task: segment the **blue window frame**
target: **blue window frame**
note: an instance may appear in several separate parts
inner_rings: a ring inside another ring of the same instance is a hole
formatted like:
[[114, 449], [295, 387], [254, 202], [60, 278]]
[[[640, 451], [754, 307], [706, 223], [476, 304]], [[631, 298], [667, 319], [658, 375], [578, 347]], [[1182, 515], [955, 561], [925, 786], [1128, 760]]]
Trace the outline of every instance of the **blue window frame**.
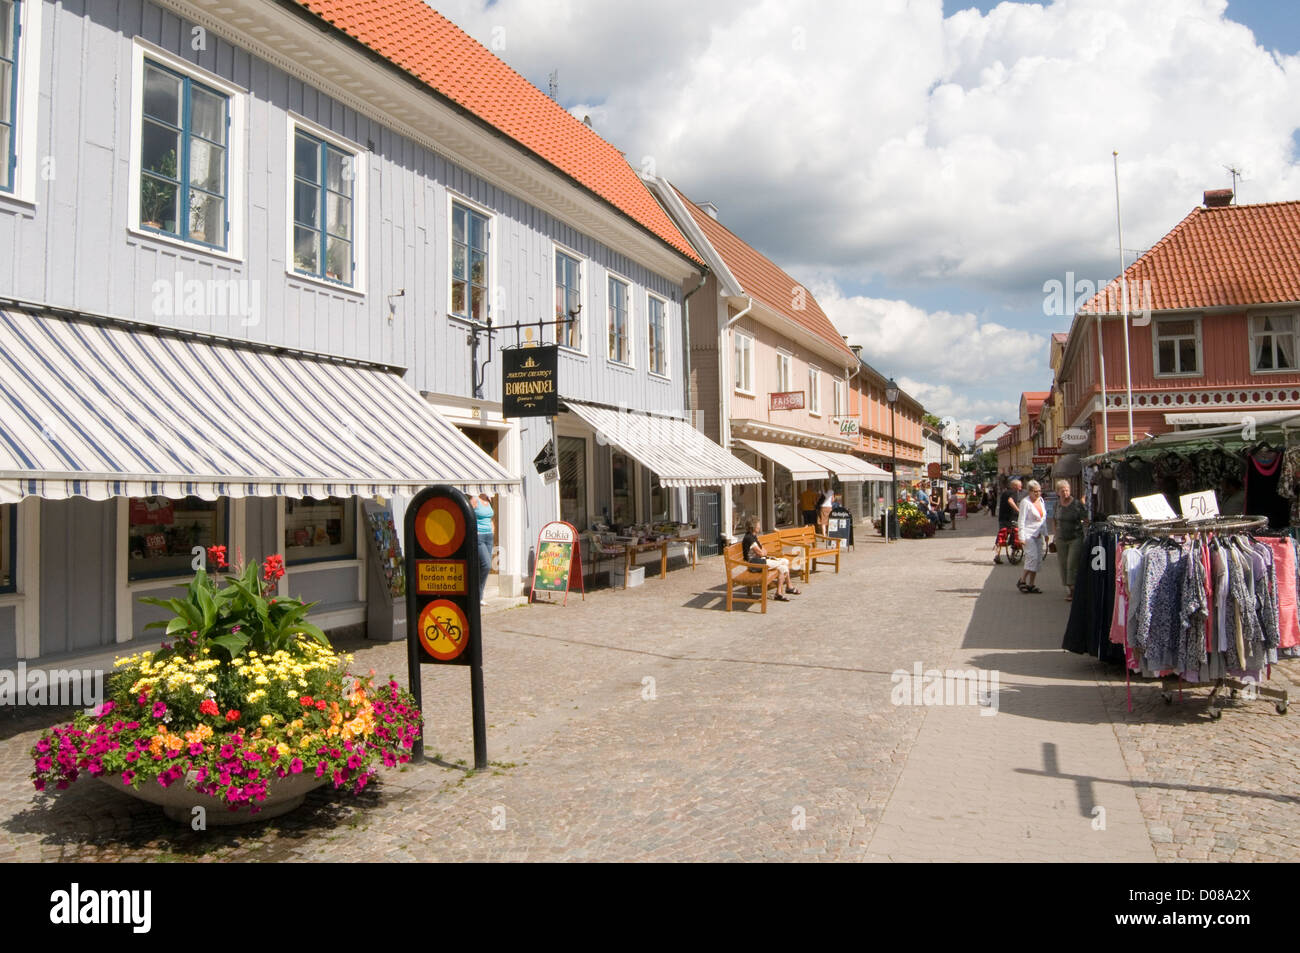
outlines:
[[452, 236], [451, 249], [452, 257], [451, 314], [483, 321], [488, 317], [488, 267], [489, 221], [487, 217], [459, 203], [454, 203], [452, 211]]
[[16, 504], [0, 504], [0, 593], [10, 593], [16, 591], [16, 574], [14, 561], [17, 550], [17, 534], [16, 530], [17, 508]]
[[294, 159], [294, 267], [296, 271], [352, 286], [355, 267], [354, 252], [354, 202], [353, 185], [355, 156], [298, 129], [295, 134]]
[[226, 249], [228, 236], [228, 176], [229, 96], [146, 59], [144, 66], [143, 117], [141, 136], [140, 227], [215, 248]]
[[0, 191], [13, 192], [17, 163], [16, 122], [18, 87], [18, 68], [20, 21], [20, 0], [0, 0], [0, 160], [3, 164], [0, 170]]

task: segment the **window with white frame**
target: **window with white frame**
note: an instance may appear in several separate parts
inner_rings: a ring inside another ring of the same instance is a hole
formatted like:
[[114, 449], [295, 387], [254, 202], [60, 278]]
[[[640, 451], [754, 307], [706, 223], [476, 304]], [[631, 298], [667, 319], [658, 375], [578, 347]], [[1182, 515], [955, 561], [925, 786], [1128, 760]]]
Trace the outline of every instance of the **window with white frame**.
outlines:
[[1153, 331], [1155, 358], [1155, 371], [1158, 376], [1177, 376], [1196, 375], [1201, 372], [1200, 353], [1200, 321], [1194, 318], [1181, 319], [1158, 319], [1153, 322]]
[[1251, 317], [1252, 372], [1296, 369], [1296, 337], [1295, 318], [1290, 315], [1269, 315]]
[[556, 343], [575, 350], [581, 350], [583, 346], [581, 317], [582, 297], [580, 260], [557, 249], [555, 255], [555, 275]]
[[297, 272], [349, 285], [354, 284], [355, 262], [355, 212], [354, 191], [357, 163], [356, 155], [301, 128], [295, 128], [293, 150], [293, 268]]
[[451, 263], [451, 314], [484, 322], [488, 318], [489, 298], [489, 257], [490, 223], [486, 215], [459, 202], [454, 202], [452, 208]]
[[776, 356], [777, 366], [777, 392], [783, 393], [791, 390], [791, 370], [792, 360], [790, 355], [784, 353], [778, 352]]
[[631, 364], [630, 337], [630, 316], [629, 312], [630, 290], [628, 283], [610, 275], [608, 279], [608, 358], [618, 363]]
[[845, 382], [837, 379], [834, 384], [833, 397], [834, 408], [833, 409], [833, 415], [837, 417], [845, 415], [847, 402], [846, 399], [846, 386]]
[[228, 172], [230, 96], [221, 90], [146, 57], [143, 68], [143, 78], [138, 193], [138, 224], [141, 228], [223, 250], [227, 248], [229, 203]]
[[21, 14], [22, 10], [20, 0], [0, 0], [0, 163], [0, 191], [10, 192], [14, 190], [18, 151], [16, 123], [18, 107], [19, 83], [19, 51]]
[[648, 365], [648, 370], [654, 374], [666, 376], [668, 372], [666, 358], [666, 301], [653, 295], [647, 295]]
[[733, 385], [736, 390], [748, 393], [753, 393], [753, 371], [754, 339], [748, 335], [737, 331], [733, 333], [733, 374], [734, 380]]
[[808, 384], [809, 394], [807, 403], [809, 412], [816, 415], [821, 415], [820, 392], [820, 381], [821, 373], [819, 369], [810, 367], [808, 377]]

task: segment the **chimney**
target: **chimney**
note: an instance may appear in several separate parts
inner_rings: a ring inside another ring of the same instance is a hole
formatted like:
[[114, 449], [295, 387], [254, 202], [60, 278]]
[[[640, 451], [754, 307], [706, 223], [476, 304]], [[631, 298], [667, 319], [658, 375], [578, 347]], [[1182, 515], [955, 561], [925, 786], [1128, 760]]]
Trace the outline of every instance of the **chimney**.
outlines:
[[1234, 196], [1233, 189], [1216, 189], [1214, 190], [1206, 190], [1203, 195], [1203, 203], [1206, 208], [1226, 207], [1232, 204]]
[[856, 357], [861, 358], [862, 345], [858, 344], [854, 344], [849, 346], [851, 350], [852, 350]]
[[718, 208], [712, 202], [704, 202], [700, 204], [700, 208], [713, 219], [718, 221]]

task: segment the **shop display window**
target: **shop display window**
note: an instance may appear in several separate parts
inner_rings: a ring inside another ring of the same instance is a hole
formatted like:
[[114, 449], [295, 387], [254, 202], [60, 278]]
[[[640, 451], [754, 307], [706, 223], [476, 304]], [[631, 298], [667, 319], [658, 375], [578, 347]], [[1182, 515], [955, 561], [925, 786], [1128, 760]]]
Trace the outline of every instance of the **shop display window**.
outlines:
[[331, 497], [323, 500], [286, 498], [285, 503], [285, 528], [284, 547], [286, 563], [302, 563], [333, 559], [351, 559], [356, 557], [355, 530], [356, 517], [355, 499]]
[[616, 451], [611, 454], [612, 480], [612, 497], [611, 520], [614, 526], [623, 526], [636, 521], [636, 513], [633, 464], [630, 458], [625, 454]]
[[0, 504], [0, 593], [15, 591], [16, 585], [16, 576], [13, 562], [16, 548], [16, 528], [17, 506], [12, 504]]
[[570, 523], [581, 532], [589, 528], [587, 504], [587, 443], [583, 438], [559, 437], [558, 442], [560, 505], [561, 520]]
[[672, 491], [661, 485], [658, 475], [652, 472], [650, 475], [651, 521], [669, 521], [671, 515], [671, 507]]
[[775, 527], [780, 528], [794, 525], [798, 522], [799, 514], [797, 507], [797, 501], [794, 490], [794, 483], [790, 473], [786, 468], [776, 465], [774, 469], [774, 481], [773, 492]]
[[192, 497], [175, 500], [164, 497], [133, 497], [128, 499], [128, 579], [188, 575], [193, 572], [194, 548], [228, 544], [227, 500], [210, 501]]

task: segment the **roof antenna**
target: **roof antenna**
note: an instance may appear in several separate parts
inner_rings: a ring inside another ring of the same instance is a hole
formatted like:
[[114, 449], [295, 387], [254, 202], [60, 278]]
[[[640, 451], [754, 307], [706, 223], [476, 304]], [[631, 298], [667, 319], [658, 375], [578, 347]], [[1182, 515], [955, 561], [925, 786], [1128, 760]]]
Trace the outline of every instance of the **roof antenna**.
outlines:
[[551, 71], [548, 75], [548, 96], [554, 101], [558, 103], [558, 69]]
[[1237, 204], [1237, 188], [1238, 178], [1242, 176], [1241, 170], [1231, 165], [1227, 165], [1223, 167], [1232, 175], [1232, 181], [1233, 195], [1232, 204]]

